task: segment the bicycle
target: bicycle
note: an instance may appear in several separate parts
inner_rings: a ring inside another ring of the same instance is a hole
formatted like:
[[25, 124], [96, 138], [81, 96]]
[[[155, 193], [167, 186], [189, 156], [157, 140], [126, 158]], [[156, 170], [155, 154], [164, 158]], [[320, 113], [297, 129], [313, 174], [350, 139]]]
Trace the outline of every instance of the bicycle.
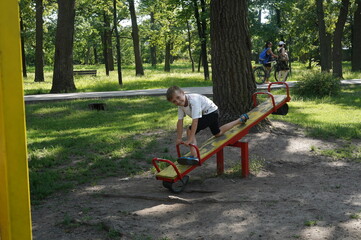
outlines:
[[[268, 70], [262, 65], [257, 67], [253, 70], [256, 84], [262, 84], [265, 82]], [[270, 62], [272, 67], [271, 68], [268, 74], [269, 74], [270, 77], [272, 70], [274, 73], [274, 77], [277, 83], [279, 79], [280, 68], [279, 65], [280, 64], [278, 60], [274, 60]], [[284, 82], [285, 81], [288, 79], [289, 71], [287, 71], [286, 74]]]

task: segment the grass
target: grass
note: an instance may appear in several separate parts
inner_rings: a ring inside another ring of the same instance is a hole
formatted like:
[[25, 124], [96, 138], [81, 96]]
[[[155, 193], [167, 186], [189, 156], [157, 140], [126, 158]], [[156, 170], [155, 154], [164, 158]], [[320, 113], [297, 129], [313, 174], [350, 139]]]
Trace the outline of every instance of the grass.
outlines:
[[[118, 85], [117, 72], [115, 71], [111, 71], [109, 76], [106, 76], [104, 68], [102, 65], [91, 66], [77, 65], [73, 67], [76, 70], [97, 69], [97, 77], [87, 76], [76, 76], [74, 79], [77, 90], [77, 92], [117, 91], [124, 90], [133, 90], [150, 89], [167, 88], [173, 85], [177, 85], [181, 87], [188, 87], [209, 86], [213, 85], [211, 81], [205, 81], [203, 77], [203, 73], [196, 72], [192, 73], [190, 66], [187, 62], [180, 61], [172, 65], [171, 72], [167, 73], [163, 71], [163, 67], [159, 65], [156, 69], [152, 68], [149, 64], [145, 64], [145, 75], [141, 77], [136, 77], [134, 67], [132, 66], [127, 66], [122, 69], [123, 82], [123, 86]], [[49, 93], [52, 83], [52, 69], [48, 68], [45, 68], [45, 82], [34, 82], [34, 69], [30, 67], [28, 77], [24, 81], [24, 89], [25, 95], [36, 94]]]
[[[115, 71], [110, 72], [110, 76], [105, 76], [104, 65], [75, 65], [73, 70], [97, 69], [97, 77], [87, 76], [76, 76], [74, 79], [78, 92], [116, 91], [125, 90], [135, 90], [150, 89], [167, 88], [172, 85], [177, 85], [181, 87], [191, 87], [212, 86], [212, 81], [205, 81], [202, 72], [196, 72], [192, 73], [190, 64], [186, 61], [178, 61], [172, 64], [171, 72], [167, 73], [163, 71], [163, 65], [159, 64], [156, 69], [152, 68], [149, 64], [144, 64], [145, 71], [145, 75], [141, 77], [136, 77], [135, 74], [134, 66], [124, 66], [122, 70], [123, 82], [123, 86], [119, 86], [117, 78], [117, 72]], [[34, 67], [28, 67], [28, 77], [24, 79], [24, 91], [25, 95], [49, 93], [52, 83], [52, 67], [48, 66], [44, 68], [44, 72], [45, 82], [34, 82]], [[320, 67], [316, 66], [310, 70], [305, 64], [298, 62], [293, 62], [292, 67], [293, 71], [288, 81], [299, 81], [307, 73], [314, 71], [320, 71]], [[350, 72], [351, 66], [349, 62], [344, 62], [344, 79], [352, 79], [361, 78], [361, 72]]]
[[331, 138], [356, 139], [361, 139], [361, 91], [361, 87], [357, 87], [349, 88], [344, 88], [339, 96], [335, 97], [313, 98], [305, 98], [294, 96], [291, 91], [292, 100], [289, 104], [290, 109], [289, 114], [285, 116], [275, 115], [271, 115], [270, 118], [273, 119], [281, 120], [299, 125], [307, 130], [307, 135], [324, 139]]
[[141, 166], [149, 162], [148, 153], [159, 147], [162, 151], [166, 150], [161, 146], [157, 146], [157, 136], [151, 133], [156, 131], [173, 129], [176, 123], [176, 109], [161, 97], [144, 97], [128, 99], [108, 99], [100, 102], [106, 103], [106, 111], [89, 111], [87, 105], [95, 100], [83, 100], [38, 104], [31, 104], [26, 106], [28, 145], [31, 193], [34, 202], [42, 199], [56, 191], [71, 188], [78, 184], [95, 181], [99, 178], [109, 176], [116, 176], [136, 174], [145, 170]]

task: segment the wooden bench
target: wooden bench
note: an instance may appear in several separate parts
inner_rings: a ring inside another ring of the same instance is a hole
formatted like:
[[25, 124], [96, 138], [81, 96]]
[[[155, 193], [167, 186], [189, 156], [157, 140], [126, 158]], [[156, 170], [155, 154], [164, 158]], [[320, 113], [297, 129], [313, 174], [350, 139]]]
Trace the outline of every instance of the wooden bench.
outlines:
[[[169, 160], [160, 158], [153, 158], [152, 162], [156, 169], [157, 170], [156, 179], [163, 181], [163, 186], [167, 188], [171, 191], [177, 193], [182, 191], [187, 183], [189, 178], [187, 174], [197, 167], [201, 166], [207, 159], [216, 154], [217, 158], [217, 175], [223, 174], [224, 170], [224, 164], [223, 149], [227, 146], [240, 148], [241, 154], [242, 176], [246, 178], [249, 174], [248, 142], [241, 141], [241, 139], [249, 133], [250, 129], [264, 119], [270, 114], [275, 114], [286, 115], [288, 111], [288, 106], [286, 103], [290, 101], [289, 90], [287, 83], [279, 82], [275, 83], [271, 83], [268, 87], [268, 92], [258, 92], [253, 94], [254, 108], [248, 113], [249, 119], [246, 123], [234, 127], [228, 131], [223, 135], [219, 137], [212, 137], [205, 142], [201, 147], [193, 146], [196, 150], [199, 161], [199, 165], [182, 165], [177, 162], [173, 162]], [[273, 95], [270, 93], [272, 84], [282, 84], [286, 85], [287, 95]], [[270, 96], [267, 100], [258, 105], [257, 102], [257, 95], [264, 94]], [[164, 162], [170, 165], [169, 166], [161, 170], [156, 162]], [[176, 146], [178, 158], [181, 156], [179, 147], [179, 145]], [[184, 156], [190, 156], [189, 152]]]
[[96, 76], [97, 72], [97, 70], [74, 70], [73, 73], [74, 76], [76, 76], [89, 75]]

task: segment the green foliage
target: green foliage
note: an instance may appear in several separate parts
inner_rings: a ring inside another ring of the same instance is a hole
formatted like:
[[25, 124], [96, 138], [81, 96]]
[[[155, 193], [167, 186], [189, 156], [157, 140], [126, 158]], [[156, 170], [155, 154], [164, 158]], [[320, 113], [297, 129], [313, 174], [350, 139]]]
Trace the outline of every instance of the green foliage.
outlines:
[[341, 89], [340, 80], [332, 75], [331, 73], [322, 72], [314, 73], [305, 75], [301, 81], [297, 83], [297, 87], [294, 92], [300, 96], [311, 97], [317, 97], [321, 98], [327, 96], [335, 96], [339, 94]]

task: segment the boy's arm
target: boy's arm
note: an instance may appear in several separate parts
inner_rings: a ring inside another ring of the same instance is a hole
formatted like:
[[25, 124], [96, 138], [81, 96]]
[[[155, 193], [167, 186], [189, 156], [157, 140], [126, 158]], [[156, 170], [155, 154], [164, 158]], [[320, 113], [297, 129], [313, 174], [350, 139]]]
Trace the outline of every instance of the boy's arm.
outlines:
[[177, 123], [177, 135], [176, 144], [180, 144], [182, 142], [183, 126], [183, 119], [179, 119]]
[[197, 119], [193, 119], [192, 122], [190, 136], [189, 134], [188, 139], [185, 143], [185, 145], [189, 145], [189, 144], [194, 142], [195, 138], [195, 134], [197, 129], [198, 123], [198, 117]]

